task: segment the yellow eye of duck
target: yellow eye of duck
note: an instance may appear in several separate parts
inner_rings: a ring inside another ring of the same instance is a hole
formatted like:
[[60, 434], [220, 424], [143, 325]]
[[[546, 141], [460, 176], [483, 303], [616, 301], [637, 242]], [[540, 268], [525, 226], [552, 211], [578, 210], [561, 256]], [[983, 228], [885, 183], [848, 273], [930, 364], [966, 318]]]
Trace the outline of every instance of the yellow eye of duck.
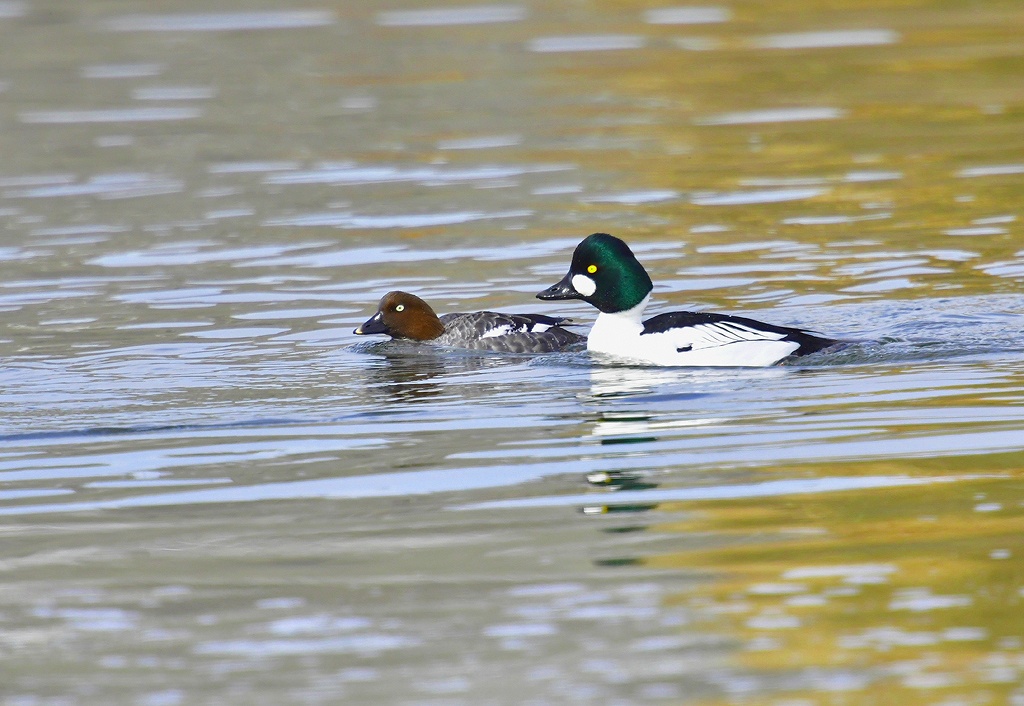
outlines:
[[396, 305], [395, 310], [396, 312], [400, 312], [404, 311], [405, 307], [403, 304], [400, 304]]
[[587, 267], [587, 272], [591, 274], [592, 274], [596, 273], [597, 269], [598, 269], [596, 265], [592, 264]]

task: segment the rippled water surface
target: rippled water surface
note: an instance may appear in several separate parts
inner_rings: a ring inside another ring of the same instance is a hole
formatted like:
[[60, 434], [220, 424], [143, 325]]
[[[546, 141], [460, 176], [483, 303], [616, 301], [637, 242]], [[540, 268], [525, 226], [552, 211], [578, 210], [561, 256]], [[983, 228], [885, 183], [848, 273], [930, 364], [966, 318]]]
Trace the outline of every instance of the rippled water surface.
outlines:
[[[0, 701], [5, 704], [721, 704], [1024, 704], [1024, 294], [1024, 82], [1024, 9], [1018, 1], [735, 2], [695, 6], [634, 2], [459, 4], [404, 2], [0, 0], [0, 539]], [[578, 353], [525, 357], [438, 351], [353, 336], [388, 289], [415, 291], [442, 312], [484, 309], [565, 313], [588, 325], [595, 312], [581, 303], [539, 302], [532, 295], [564, 275], [574, 244], [595, 230], [625, 237], [657, 282], [652, 313], [681, 307], [737, 313], [850, 339], [849, 347], [773, 368], [749, 370], [611, 368]]]

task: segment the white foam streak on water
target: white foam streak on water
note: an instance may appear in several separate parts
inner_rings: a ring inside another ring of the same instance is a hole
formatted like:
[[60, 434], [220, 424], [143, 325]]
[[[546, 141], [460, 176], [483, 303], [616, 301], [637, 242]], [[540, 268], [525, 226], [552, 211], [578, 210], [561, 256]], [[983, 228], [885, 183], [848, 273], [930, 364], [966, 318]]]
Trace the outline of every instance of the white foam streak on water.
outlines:
[[208, 329], [181, 334], [203, 339], [222, 340], [233, 340], [250, 341], [286, 333], [291, 329], [286, 328], [264, 327], [235, 327], [228, 329]]
[[693, 122], [698, 125], [712, 126], [733, 125], [750, 125], [768, 123], [799, 122], [805, 121], [832, 120], [843, 118], [847, 114], [844, 110], [831, 107], [798, 107], [747, 111], [729, 112], [698, 119]]
[[804, 225], [808, 226], [844, 224], [875, 220], [884, 220], [892, 217], [892, 213], [887, 212], [878, 213], [854, 216], [842, 215], [812, 216], [801, 216], [789, 217], [782, 220], [782, 223], [786, 225]]
[[1017, 279], [1018, 278], [1024, 278], [1024, 257], [1020, 260], [1016, 261], [998, 261], [977, 268], [993, 276]]
[[88, 261], [89, 264], [107, 267], [132, 267], [193, 266], [198, 264], [222, 261], [235, 261], [277, 256], [290, 252], [319, 246], [323, 243], [257, 246], [211, 250], [204, 250], [196, 244], [179, 241], [172, 245], [154, 248], [148, 251], [135, 251], [103, 255]]
[[444, 250], [419, 248], [397, 245], [322, 251], [307, 254], [272, 256], [241, 262], [242, 266], [279, 268], [292, 266], [307, 268], [328, 268], [377, 264], [448, 260], [508, 261], [514, 259], [528, 259], [546, 256], [563, 251], [571, 251], [577, 241], [574, 237], [533, 243], [513, 243], [507, 251], [484, 247], [478, 248], [461, 247]]
[[679, 274], [686, 276], [697, 276], [743, 274], [750, 274], [758, 272], [777, 272], [782, 273], [807, 272], [815, 269], [811, 263], [770, 263], [766, 262], [752, 265], [733, 265], [701, 266], [679, 269]]
[[646, 10], [642, 15], [643, 21], [649, 24], [656, 24], [676, 25], [709, 24], [727, 22], [732, 18], [732, 13], [727, 7], [713, 6], [682, 6], [678, 7], [669, 7]]
[[1024, 164], [1004, 164], [998, 165], [982, 166], [962, 169], [957, 172], [956, 176], [964, 178], [969, 178], [989, 176], [1000, 176], [1007, 175], [1024, 174]]
[[527, 210], [513, 210], [500, 212], [485, 212], [473, 211], [442, 213], [380, 215], [358, 215], [346, 212], [331, 212], [308, 214], [268, 220], [263, 225], [278, 227], [292, 226], [301, 227], [318, 227], [329, 226], [345, 229], [381, 229], [433, 227], [466, 223], [473, 221], [528, 217], [534, 212]]
[[800, 580], [815, 579], [827, 577], [840, 577], [844, 578], [870, 576], [885, 576], [898, 572], [897, 567], [891, 564], [852, 564], [848, 565], [832, 565], [806, 566], [789, 569], [782, 575], [785, 580]]
[[303, 318], [318, 318], [328, 316], [337, 316], [341, 314], [353, 313], [359, 310], [348, 308], [305, 308], [301, 309], [280, 309], [236, 314], [232, 317], [241, 320], [273, 320]]
[[320, 437], [315, 439], [289, 438], [193, 446], [185, 449], [158, 449], [107, 454], [100, 456], [69, 456], [59, 459], [18, 459], [0, 462], [0, 469], [4, 474], [5, 481], [10, 482], [124, 476], [190, 466], [204, 461], [228, 464], [252, 462], [306, 453], [382, 447], [386, 444], [382, 439], [368, 438], [355, 439], [342, 436], [330, 439]]
[[943, 231], [946, 235], [955, 236], [992, 236], [1005, 235], [1008, 231], [1004, 228], [993, 226], [976, 226], [970, 227], [947, 229]]
[[902, 289], [911, 289], [919, 286], [909, 279], [901, 278], [886, 279], [843, 288], [841, 291], [849, 293], [874, 294], [880, 294]]
[[753, 47], [765, 49], [801, 49], [874, 46], [896, 44], [901, 40], [900, 34], [894, 30], [884, 29], [864, 29], [862, 30], [835, 30], [808, 32], [775, 34], [758, 38], [752, 41]]
[[14, 189], [3, 192], [2, 197], [28, 199], [85, 196], [95, 196], [101, 199], [119, 199], [178, 193], [184, 189], [184, 182], [161, 175], [141, 173], [135, 173], [96, 175], [86, 182], [77, 184], [61, 182], [50, 185], [43, 185], [22, 189]]
[[38, 489], [30, 488], [25, 488], [14, 490], [0, 490], [0, 500], [20, 500], [33, 498], [48, 497], [63, 495], [72, 494], [76, 491], [69, 489], [52, 489], [42, 488]]
[[870, 170], [849, 171], [842, 180], [848, 183], [860, 183], [897, 180], [903, 178], [903, 173], [898, 171]]
[[[104, 224], [84, 224], [82, 225], [36, 229], [32, 231], [32, 236], [40, 238], [54, 238], [45, 242], [49, 244], [64, 244], [88, 242], [103, 242], [104, 238], [67, 238], [67, 236], [94, 235], [103, 235], [123, 233], [129, 230], [127, 226]], [[66, 240], [55, 240], [62, 237]]]
[[42, 124], [51, 125], [97, 123], [120, 123], [172, 121], [197, 119], [203, 115], [203, 109], [188, 107], [147, 107], [145, 108], [97, 109], [91, 110], [67, 110], [27, 111], [19, 114], [19, 120], [26, 124]]
[[395, 10], [379, 13], [376, 20], [378, 25], [390, 27], [412, 27], [423, 26], [427, 27], [502, 23], [523, 21], [527, 16], [527, 8], [516, 5], [482, 5], [473, 6], [416, 10]]
[[992, 224], [1013, 223], [1018, 219], [1015, 213], [995, 216], [978, 218], [971, 221], [976, 225], [986, 225]]
[[86, 66], [81, 69], [82, 78], [93, 79], [116, 79], [135, 78], [157, 76], [165, 70], [166, 66], [160, 63], [127, 63], [123, 64], [101, 64]]
[[18, 308], [51, 301], [58, 301], [70, 299], [84, 298], [94, 296], [98, 293], [98, 289], [47, 288], [41, 291], [20, 293], [0, 293], [0, 306]]
[[336, 165], [326, 164], [317, 169], [302, 171], [293, 171], [272, 174], [265, 179], [266, 184], [371, 184], [395, 182], [416, 182], [436, 184], [447, 184], [478, 181], [506, 179], [531, 174], [567, 171], [575, 169], [573, 165], [493, 166], [465, 167], [406, 167], [385, 165], [381, 166], [362, 166], [352, 163]]
[[217, 95], [217, 91], [214, 87], [192, 86], [168, 86], [166, 87], [154, 87], [140, 88], [133, 90], [132, 97], [136, 100], [150, 101], [201, 100], [211, 99]]
[[528, 47], [531, 51], [539, 53], [557, 53], [625, 50], [642, 48], [646, 44], [646, 40], [643, 36], [631, 35], [582, 35], [578, 36], [558, 36], [535, 38], [528, 43]]
[[16, 187], [49, 186], [54, 185], [69, 184], [75, 182], [75, 176], [71, 174], [44, 174], [42, 175], [10, 176], [0, 178], [0, 187]]
[[543, 187], [538, 187], [531, 190], [531, 195], [558, 195], [579, 193], [583, 191], [582, 185], [574, 184], [566, 184], [564, 185], [559, 185]]
[[719, 193], [700, 193], [692, 195], [690, 202], [695, 205], [706, 206], [724, 206], [745, 205], [763, 203], [772, 203], [810, 199], [828, 193], [831, 189], [819, 188], [792, 188], [788, 189], [771, 189], [752, 191], [742, 191]]
[[462, 150], [498, 148], [515, 146], [521, 144], [523, 139], [521, 135], [496, 135], [492, 136], [485, 136], [465, 138], [458, 138], [439, 141], [436, 148], [443, 150]]
[[277, 656], [307, 656], [313, 654], [336, 653], [350, 653], [363, 658], [376, 655], [381, 652], [414, 647], [420, 645], [421, 641], [402, 636], [370, 633], [357, 635], [320, 638], [222, 641], [209, 641], [196, 646], [196, 653], [202, 655], [227, 655], [239, 657], [244, 656], [265, 659]]
[[272, 30], [329, 26], [335, 22], [334, 12], [322, 10], [299, 10], [295, 11], [236, 12], [181, 14], [142, 14], [118, 16], [101, 22], [101, 26], [106, 30], [118, 32], [207, 32]]
[[797, 187], [824, 186], [829, 184], [832, 180], [826, 177], [810, 176], [801, 176], [799, 177], [745, 177], [738, 180], [738, 185], [745, 187]]
[[665, 189], [656, 190], [636, 191], [617, 193], [601, 194], [587, 197], [581, 200], [590, 203], [610, 203], [633, 204], [655, 203], [677, 199], [682, 195], [677, 191]]
[[225, 175], [236, 174], [259, 173], [283, 171], [292, 171], [300, 169], [300, 163], [292, 161], [281, 160], [279, 161], [256, 161], [215, 163], [208, 166], [207, 171], [211, 174], [221, 174]]

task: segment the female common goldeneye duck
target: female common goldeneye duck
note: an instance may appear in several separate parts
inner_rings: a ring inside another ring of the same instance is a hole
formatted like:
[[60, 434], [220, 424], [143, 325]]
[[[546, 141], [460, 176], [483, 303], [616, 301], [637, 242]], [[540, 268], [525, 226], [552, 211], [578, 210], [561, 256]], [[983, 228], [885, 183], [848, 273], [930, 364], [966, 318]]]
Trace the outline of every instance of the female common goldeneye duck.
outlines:
[[642, 322], [643, 311], [649, 301], [653, 285], [649, 276], [624, 241], [603, 232], [587, 236], [575, 249], [569, 271], [561, 281], [536, 295], [541, 300], [581, 299], [596, 307], [600, 312], [587, 339], [588, 350], [640, 363], [669, 366], [733, 366], [754, 367], [769, 366], [789, 356], [805, 355], [835, 345], [838, 341], [818, 336], [800, 329], [777, 326], [738, 316], [684, 311], [661, 314]]
[[353, 331], [356, 335], [383, 334], [396, 338], [428, 342], [439, 345], [479, 350], [520, 353], [539, 353], [556, 351], [584, 341], [585, 337], [560, 327], [569, 320], [537, 314], [506, 314], [493, 312], [453, 313], [438, 317], [429, 305], [417, 296], [399, 291], [391, 291], [380, 300], [377, 312], [365, 323]]

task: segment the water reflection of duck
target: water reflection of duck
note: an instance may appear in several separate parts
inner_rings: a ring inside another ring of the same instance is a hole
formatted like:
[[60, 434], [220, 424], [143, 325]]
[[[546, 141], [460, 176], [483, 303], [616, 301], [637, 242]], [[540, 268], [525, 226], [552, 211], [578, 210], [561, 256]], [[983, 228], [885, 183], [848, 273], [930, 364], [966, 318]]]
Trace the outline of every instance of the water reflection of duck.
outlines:
[[434, 379], [445, 374], [447, 370], [445, 361], [441, 356], [426, 354], [419, 354], [415, 351], [395, 350], [394, 346], [382, 342], [373, 346], [373, 353], [382, 357], [365, 368], [368, 376], [367, 384], [359, 386], [363, 394], [389, 402], [396, 401], [414, 402], [427, 400], [444, 394], [444, 386]]
[[[388, 402], [400, 401], [415, 402], [454, 396], [452, 377], [503, 366], [508, 362], [504, 357], [492, 356], [469, 351], [449, 351], [433, 346], [424, 346], [415, 341], [403, 340], [369, 342], [358, 346], [358, 351], [378, 358], [365, 367], [367, 378], [366, 384], [359, 386], [360, 394]], [[456, 394], [461, 397], [470, 396], [478, 393], [461, 386]], [[478, 392], [482, 396], [488, 391], [482, 387]]]
[[376, 313], [365, 323], [353, 332], [358, 335], [383, 334], [396, 338], [466, 349], [518, 353], [541, 353], [557, 351], [584, 341], [584, 337], [562, 327], [569, 320], [537, 314], [507, 314], [487, 311], [470, 313], [452, 313], [438, 317], [430, 306], [417, 296], [399, 291], [391, 291], [381, 299]]
[[670, 312], [642, 321], [642, 314], [649, 301], [653, 285], [649, 276], [624, 241], [604, 233], [595, 233], [583, 240], [575, 250], [569, 271], [560, 282], [537, 294], [543, 300], [581, 299], [599, 309], [600, 313], [587, 339], [588, 350], [628, 361], [663, 366], [733, 366], [756, 367], [772, 365], [787, 357], [809, 354], [840, 343], [799, 329], [777, 326], [742, 317], [700, 312]]

